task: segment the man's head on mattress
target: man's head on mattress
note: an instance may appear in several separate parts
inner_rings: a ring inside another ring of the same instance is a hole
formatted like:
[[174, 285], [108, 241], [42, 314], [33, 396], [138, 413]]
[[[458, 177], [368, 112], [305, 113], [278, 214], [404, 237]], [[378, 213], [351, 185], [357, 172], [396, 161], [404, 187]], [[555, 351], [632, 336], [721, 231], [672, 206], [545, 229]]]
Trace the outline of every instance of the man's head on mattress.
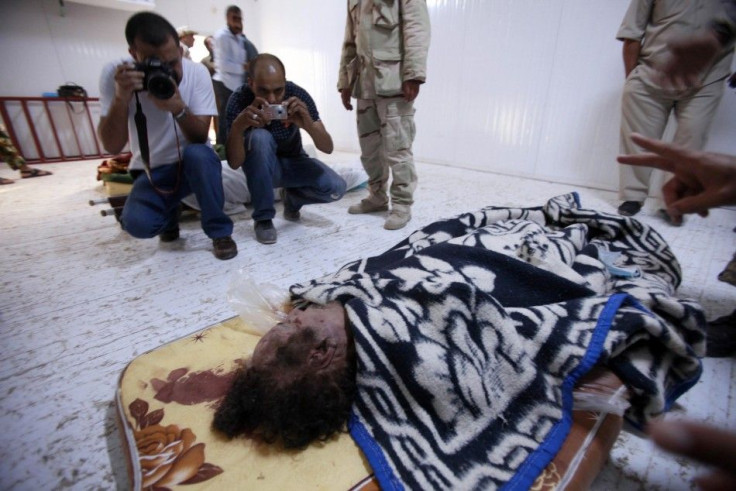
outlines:
[[251, 357], [239, 372], [215, 415], [213, 427], [231, 438], [242, 434], [268, 443], [281, 443], [287, 448], [301, 448], [316, 440], [325, 440], [343, 429], [348, 418], [355, 391], [355, 354], [354, 345], [343, 306], [336, 301], [325, 305], [308, 304], [305, 308], [294, 308], [285, 320], [268, 331], [258, 343]]

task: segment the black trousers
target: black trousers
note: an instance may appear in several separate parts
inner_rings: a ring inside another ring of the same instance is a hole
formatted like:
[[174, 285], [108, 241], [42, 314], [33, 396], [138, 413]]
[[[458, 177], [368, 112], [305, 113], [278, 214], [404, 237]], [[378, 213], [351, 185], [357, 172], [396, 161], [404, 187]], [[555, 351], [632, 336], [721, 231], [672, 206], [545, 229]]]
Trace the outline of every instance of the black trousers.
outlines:
[[216, 142], [218, 144], [225, 145], [227, 140], [227, 104], [230, 97], [233, 92], [225, 86], [223, 82], [215, 80], [213, 80], [213, 84], [218, 112], [218, 124]]

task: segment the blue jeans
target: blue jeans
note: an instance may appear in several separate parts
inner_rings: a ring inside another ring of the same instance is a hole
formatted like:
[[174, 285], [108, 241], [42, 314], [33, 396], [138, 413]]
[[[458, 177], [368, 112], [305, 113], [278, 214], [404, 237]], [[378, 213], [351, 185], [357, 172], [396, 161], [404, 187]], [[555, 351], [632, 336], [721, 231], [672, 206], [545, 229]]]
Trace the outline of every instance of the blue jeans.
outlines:
[[274, 188], [283, 187], [287, 190], [286, 198], [290, 207], [296, 210], [307, 204], [332, 202], [341, 199], [346, 190], [346, 183], [336, 172], [319, 160], [308, 157], [303, 151], [299, 155], [289, 156], [277, 155], [277, 144], [271, 133], [267, 129], [256, 128], [247, 132], [244, 138], [246, 157], [243, 168], [251, 195], [253, 210], [252, 217], [255, 221], [272, 219], [275, 215], [274, 200]]
[[[130, 194], [127, 199], [121, 217], [122, 228], [135, 238], [150, 238], [177, 226], [178, 214], [178, 206], [182, 198], [194, 192], [201, 209], [201, 220], [202, 228], [207, 236], [213, 239], [232, 235], [233, 224], [230, 218], [223, 212], [224, 198], [221, 163], [213, 149], [204, 144], [190, 144], [183, 150], [180, 182], [174, 194], [160, 195], [153, 187], [147, 175], [143, 173], [137, 176]], [[178, 165], [174, 163], [160, 166], [151, 169], [154, 184], [159, 190], [170, 191], [176, 187]]]

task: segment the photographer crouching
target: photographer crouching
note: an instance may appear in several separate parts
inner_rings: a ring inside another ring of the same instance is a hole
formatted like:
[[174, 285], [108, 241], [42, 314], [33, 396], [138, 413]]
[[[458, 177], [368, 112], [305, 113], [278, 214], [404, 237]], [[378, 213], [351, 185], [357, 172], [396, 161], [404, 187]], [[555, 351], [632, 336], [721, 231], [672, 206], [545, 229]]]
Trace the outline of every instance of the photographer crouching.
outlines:
[[181, 199], [194, 192], [201, 207], [201, 223], [203, 231], [213, 240], [214, 256], [224, 260], [237, 256], [237, 247], [231, 236], [234, 224], [223, 211], [224, 197], [219, 158], [208, 143], [208, 133], [211, 117], [217, 113], [211, 81], [207, 69], [202, 65], [183, 58], [176, 30], [165, 18], [150, 12], [142, 12], [132, 16], [127, 22], [125, 33], [131, 57], [108, 64], [102, 71], [100, 82], [101, 117], [98, 132], [105, 149], [112, 154], [120, 153], [129, 140], [133, 156], [129, 168], [135, 180], [121, 215], [121, 227], [136, 238], [150, 238], [158, 235], [162, 243], [179, 239], [179, 212]]
[[262, 244], [274, 244], [277, 240], [277, 232], [272, 221], [275, 215], [274, 200], [274, 188], [282, 188], [281, 196], [284, 208], [284, 219], [295, 222], [300, 220], [302, 206], [317, 203], [329, 203], [341, 199], [346, 189], [346, 183], [334, 170], [319, 160], [308, 156], [303, 147], [300, 132], [302, 128], [311, 137], [317, 149], [328, 154], [333, 151], [333, 140], [321, 120], [315, 103], [307, 91], [285, 78], [284, 64], [274, 55], [263, 53], [249, 61], [248, 81], [232, 93], [227, 106], [227, 159], [231, 168], [236, 169], [242, 166], [251, 195], [255, 237]]

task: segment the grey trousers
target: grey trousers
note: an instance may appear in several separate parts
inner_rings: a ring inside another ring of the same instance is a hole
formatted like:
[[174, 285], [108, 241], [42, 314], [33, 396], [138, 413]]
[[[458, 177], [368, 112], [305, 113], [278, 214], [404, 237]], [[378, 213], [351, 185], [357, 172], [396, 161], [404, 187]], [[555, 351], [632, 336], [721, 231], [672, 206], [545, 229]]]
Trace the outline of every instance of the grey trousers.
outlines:
[[[677, 125], [673, 141], [678, 144], [693, 149], [702, 149], [705, 145], [710, 126], [723, 93], [724, 81], [719, 81], [695, 90], [688, 91], [684, 93], [669, 93], [655, 87], [641, 75], [639, 70], [635, 69], [626, 80], [622, 100], [622, 112], [620, 138], [620, 153], [625, 154], [643, 153], [631, 140], [629, 134], [636, 132], [651, 138], [661, 139], [666, 127], [670, 114], [674, 113]], [[649, 192], [649, 185], [652, 172], [652, 168], [619, 165], [620, 186], [619, 194], [622, 201], [633, 201], [644, 202]]]

